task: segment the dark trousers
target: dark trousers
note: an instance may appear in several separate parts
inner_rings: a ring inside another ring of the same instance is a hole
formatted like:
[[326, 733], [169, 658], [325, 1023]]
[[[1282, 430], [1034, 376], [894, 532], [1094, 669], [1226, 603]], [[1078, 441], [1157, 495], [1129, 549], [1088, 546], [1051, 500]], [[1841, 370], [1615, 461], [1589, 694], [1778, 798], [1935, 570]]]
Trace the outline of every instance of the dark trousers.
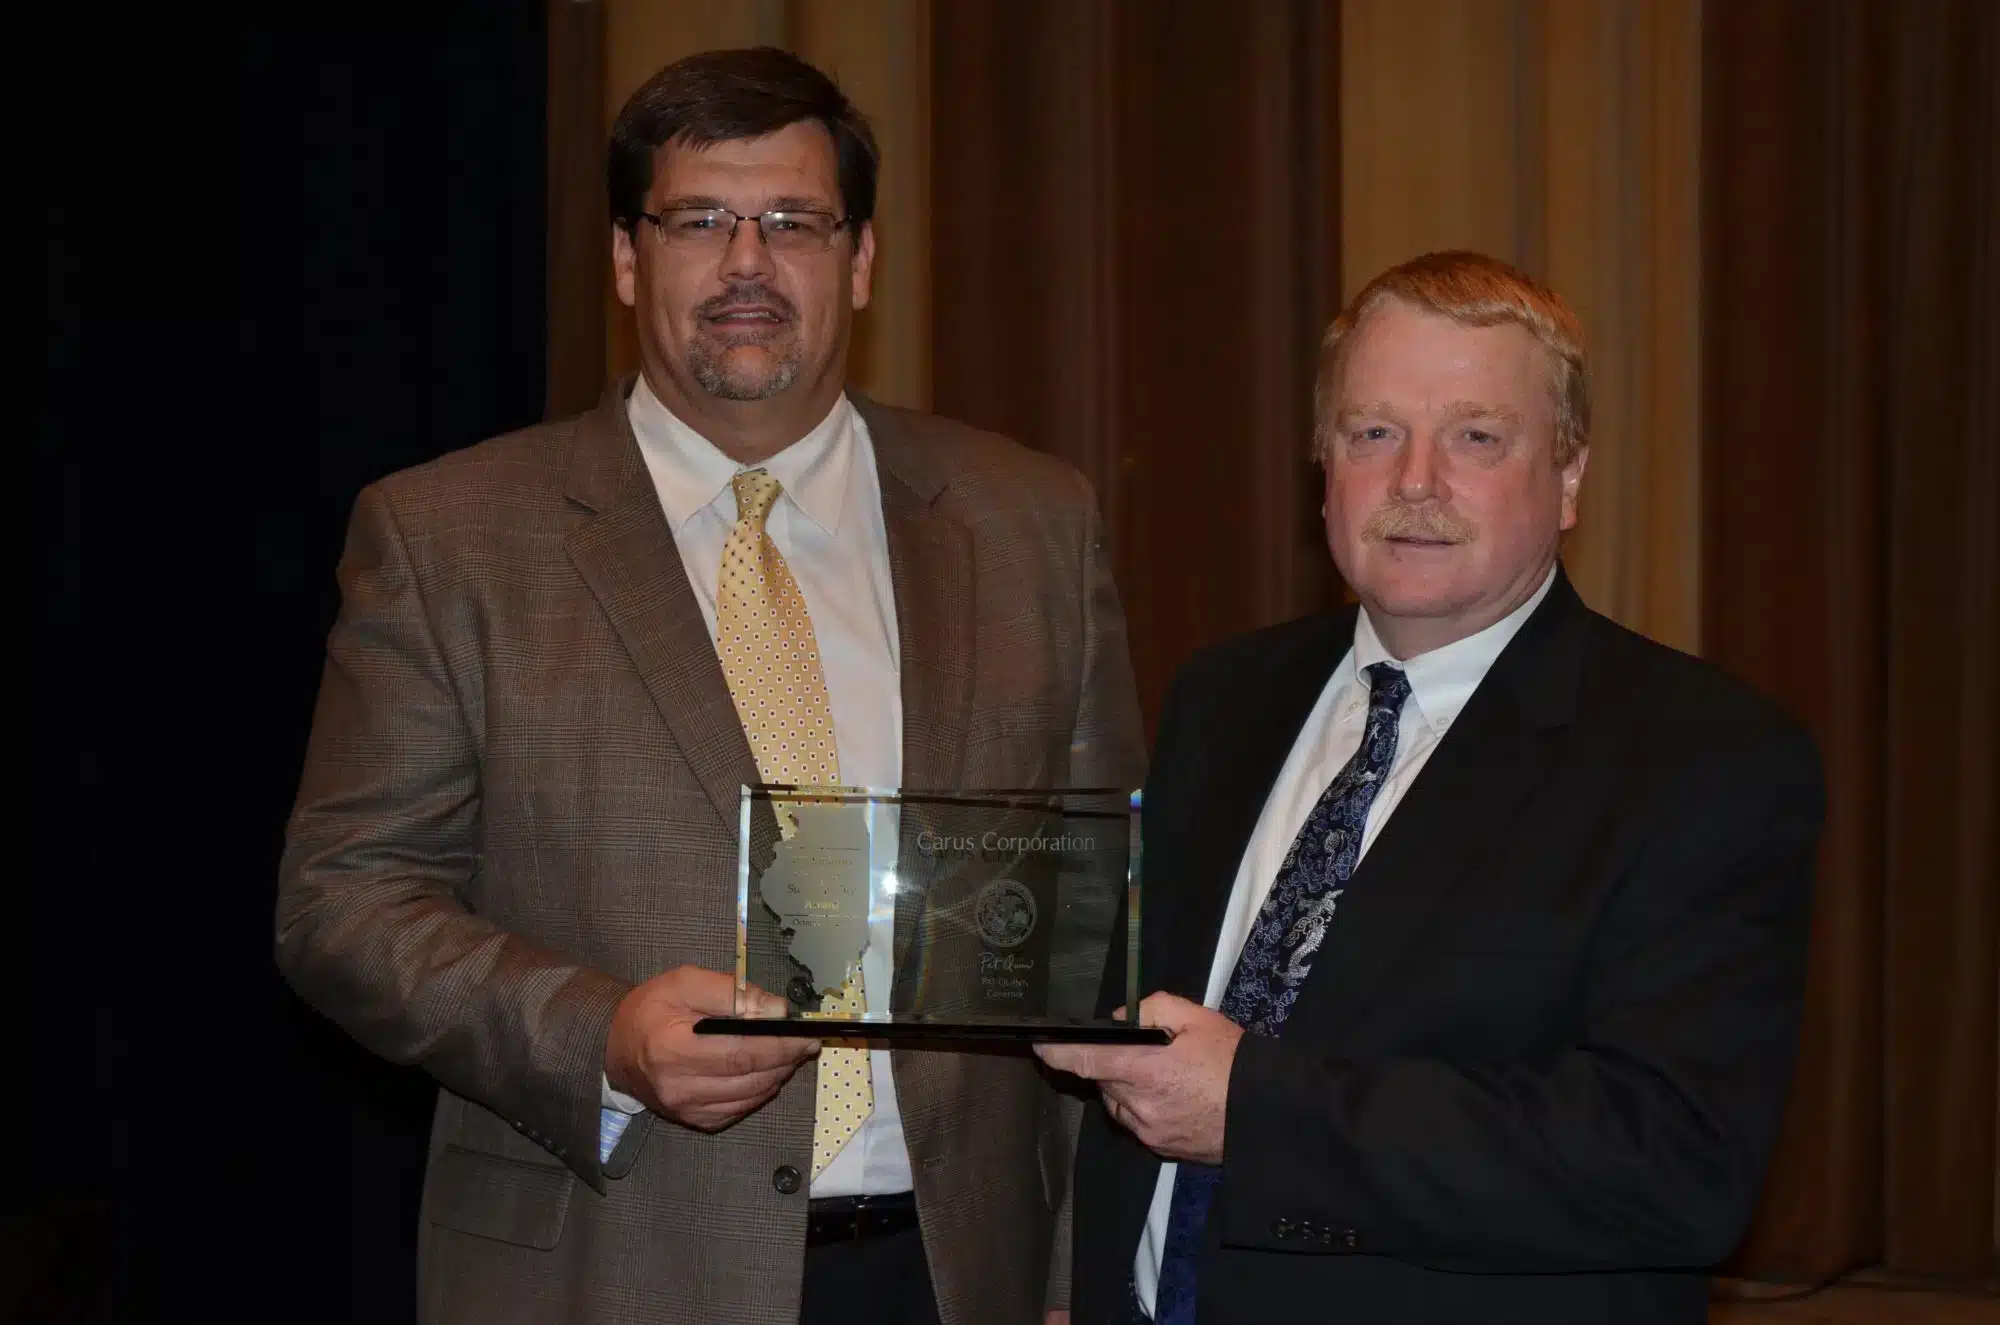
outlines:
[[920, 1229], [912, 1228], [877, 1236], [806, 1247], [801, 1325], [940, 1325]]

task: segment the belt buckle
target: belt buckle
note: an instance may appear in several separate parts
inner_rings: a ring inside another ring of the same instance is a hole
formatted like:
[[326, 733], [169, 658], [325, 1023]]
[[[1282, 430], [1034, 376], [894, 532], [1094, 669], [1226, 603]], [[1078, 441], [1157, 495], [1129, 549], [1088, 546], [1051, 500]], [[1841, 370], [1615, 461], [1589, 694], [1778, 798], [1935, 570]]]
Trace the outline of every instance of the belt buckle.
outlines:
[[809, 1214], [809, 1225], [820, 1231], [814, 1240], [823, 1243], [856, 1242], [877, 1234], [887, 1232], [908, 1208], [908, 1197], [902, 1193], [888, 1196], [866, 1195], [832, 1199], [839, 1201], [841, 1208], [827, 1209]]
[[851, 1238], [856, 1241], [862, 1240], [871, 1233], [887, 1227], [887, 1210], [880, 1198], [864, 1194], [858, 1198], [853, 1212]]

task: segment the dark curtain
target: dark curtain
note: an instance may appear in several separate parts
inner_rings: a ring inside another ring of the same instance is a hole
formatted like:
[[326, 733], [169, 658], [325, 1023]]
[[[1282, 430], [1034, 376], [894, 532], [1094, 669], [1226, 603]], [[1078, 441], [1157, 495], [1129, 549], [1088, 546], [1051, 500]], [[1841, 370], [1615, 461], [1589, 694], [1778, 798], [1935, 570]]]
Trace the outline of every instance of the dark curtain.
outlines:
[[74, 1321], [184, 1319], [387, 1321], [413, 1318], [417, 1195], [432, 1091], [420, 1074], [376, 1062], [289, 994], [271, 962], [275, 869], [335, 600], [333, 576], [349, 505], [364, 482], [541, 416], [544, 360], [543, 16], [539, 7], [465, 4], [414, 9], [393, 23], [286, 25], [280, 11], [44, 6], [15, 52], [34, 105], [20, 127], [41, 309], [33, 439], [28, 451], [28, 589], [16, 720], [17, 852], [9, 922], [11, 1163], [0, 1252], [0, 1317]]
[[2000, 165], [2000, 7], [1987, 0], [1759, 0], [1706, 10], [1704, 631], [1708, 655], [1784, 699], [1816, 730], [1825, 757], [1830, 799], [1802, 1058], [1762, 1213], [1740, 1257], [1744, 1274], [1813, 1280], [1876, 1264], [1892, 1272], [1981, 1279], [1994, 1270], [2000, 902], [1995, 754], [2000, 708], [2000, 277], [1995, 167]]
[[606, 333], [608, 311], [616, 307], [610, 276], [609, 206], [604, 175], [608, 125], [605, 115], [605, 16], [602, 4], [546, 0], [547, 214], [546, 251], [547, 333], [545, 417], [555, 420], [595, 406], [603, 390], [607, 372]]
[[1114, 3], [1110, 0], [956, 0], [934, 8], [932, 163], [933, 397], [937, 412], [995, 429], [1071, 461], [1093, 480], [1110, 522], [1143, 703], [1154, 716], [1176, 666], [1201, 644], [1338, 601], [1319, 517], [1320, 479], [1307, 460], [1317, 337], [1339, 304], [1337, 5], [1298, 0], [1247, 5]]

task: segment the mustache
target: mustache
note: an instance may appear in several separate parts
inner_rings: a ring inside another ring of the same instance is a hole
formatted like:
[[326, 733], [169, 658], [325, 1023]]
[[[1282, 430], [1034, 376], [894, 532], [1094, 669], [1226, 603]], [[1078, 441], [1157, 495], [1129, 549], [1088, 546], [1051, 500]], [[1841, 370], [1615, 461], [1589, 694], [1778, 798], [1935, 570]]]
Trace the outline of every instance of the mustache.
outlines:
[[701, 302], [694, 310], [696, 317], [706, 320], [719, 316], [723, 311], [748, 305], [767, 310], [788, 323], [796, 320], [797, 312], [792, 302], [770, 286], [754, 281], [731, 282], [722, 293]]
[[1478, 531], [1476, 525], [1440, 507], [1426, 506], [1390, 506], [1380, 509], [1370, 517], [1361, 531], [1364, 539], [1375, 541], [1412, 538], [1457, 543], [1472, 542]]

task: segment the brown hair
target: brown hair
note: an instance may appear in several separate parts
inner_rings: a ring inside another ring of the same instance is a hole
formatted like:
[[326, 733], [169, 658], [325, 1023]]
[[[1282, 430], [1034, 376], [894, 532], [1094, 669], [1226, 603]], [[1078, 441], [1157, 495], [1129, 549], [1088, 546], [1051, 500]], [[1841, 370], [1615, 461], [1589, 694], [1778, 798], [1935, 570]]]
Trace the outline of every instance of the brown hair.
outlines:
[[1565, 466], [1590, 440], [1590, 382], [1581, 324], [1563, 300], [1552, 290], [1501, 260], [1469, 250], [1426, 253], [1381, 273], [1360, 290], [1327, 329], [1321, 344], [1320, 370], [1315, 385], [1315, 456], [1323, 460], [1333, 394], [1343, 365], [1345, 343], [1367, 314], [1391, 298], [1466, 326], [1483, 327], [1512, 323], [1529, 331], [1549, 354], [1556, 417], [1555, 462]]
[[652, 178], [657, 149], [673, 141], [700, 149], [721, 142], [760, 137], [804, 120], [818, 121], [833, 137], [845, 218], [856, 231], [873, 216], [880, 153], [866, 119], [827, 75], [793, 54], [770, 46], [705, 52], [683, 58], [661, 69], [628, 99], [612, 127], [607, 158], [607, 181], [611, 218], [628, 231], [637, 225]]

